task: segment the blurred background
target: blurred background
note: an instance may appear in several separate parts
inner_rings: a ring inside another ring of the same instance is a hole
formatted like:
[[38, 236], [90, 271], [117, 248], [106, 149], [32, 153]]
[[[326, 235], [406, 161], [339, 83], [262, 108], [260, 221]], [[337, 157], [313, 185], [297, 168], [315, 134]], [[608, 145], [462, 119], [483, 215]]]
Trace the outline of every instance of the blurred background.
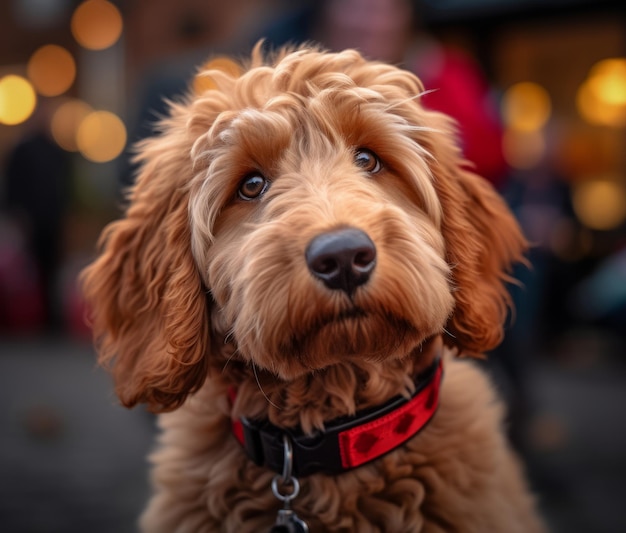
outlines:
[[271, 0], [1, 0], [0, 17], [0, 532], [131, 532], [148, 493], [147, 455], [154, 439], [154, 419], [140, 409], [128, 412], [117, 406], [108, 377], [96, 368], [75, 275], [92, 258], [100, 228], [120, 213], [122, 190], [133, 181], [132, 143], [152, 132], [154, 121], [166, 110], [162, 99], [180, 97], [199, 65], [211, 55], [246, 54], [259, 37], [266, 37], [268, 48], [288, 42], [317, 41], [332, 49], [357, 46], [368, 57], [392, 62], [417, 73], [432, 92], [423, 103], [457, 118], [466, 156], [504, 194], [534, 246], [530, 254], [533, 267], [516, 272], [524, 288], [512, 288], [517, 310], [502, 347], [486, 362], [510, 407], [510, 439], [527, 461], [531, 483], [553, 532], [605, 533], [626, 531], [626, 340], [626, 13], [620, 0], [325, 0], [315, 2]]

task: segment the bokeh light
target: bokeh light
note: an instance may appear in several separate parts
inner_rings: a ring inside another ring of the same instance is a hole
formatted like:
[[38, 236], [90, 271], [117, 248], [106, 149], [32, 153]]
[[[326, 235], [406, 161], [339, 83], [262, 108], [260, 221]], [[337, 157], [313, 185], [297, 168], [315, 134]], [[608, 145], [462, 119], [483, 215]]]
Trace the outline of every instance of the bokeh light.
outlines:
[[100, 163], [110, 161], [119, 156], [125, 147], [127, 136], [125, 127], [121, 119], [113, 113], [106, 111], [94, 111], [87, 115], [82, 121], [79, 126], [76, 139], [78, 148], [81, 154], [87, 159], [91, 161]]
[[513, 129], [507, 129], [504, 133], [502, 142], [503, 154], [507, 162], [511, 167], [519, 169], [529, 169], [534, 167], [540, 163], [546, 152], [546, 142], [544, 133], [540, 130], [534, 131], [521, 131]]
[[600, 98], [607, 103], [615, 105], [626, 105], [626, 58], [614, 58], [601, 61], [594, 66], [590, 73], [590, 78], [596, 81], [597, 85], [597, 90]]
[[74, 37], [79, 44], [85, 48], [92, 50], [101, 50], [110, 47], [119, 39], [122, 32], [123, 24], [122, 17], [117, 7], [111, 3], [105, 0], [86, 0], [77, 7], [72, 16], [71, 23], [71, 30]]
[[577, 105], [580, 115], [591, 124], [619, 127], [626, 126], [626, 59], [622, 58], [604, 59], [597, 63], [591, 70], [588, 77], [580, 87], [577, 93]]
[[531, 82], [520, 82], [510, 87], [503, 96], [502, 103], [502, 116], [507, 127], [517, 131], [530, 132], [539, 130], [544, 126], [550, 117], [551, 111], [551, 100], [546, 90], [538, 84]]
[[8, 125], [14, 125], [19, 124], [25, 121], [31, 116], [35, 109], [37, 103], [37, 99], [35, 91], [31, 83], [26, 79], [21, 76], [11, 74], [0, 79], [0, 123]]
[[622, 184], [609, 179], [599, 179], [586, 181], [575, 185], [572, 193], [573, 207], [578, 218], [587, 228], [598, 230], [610, 230], [616, 228], [626, 220], [626, 190]]
[[51, 130], [53, 138], [58, 145], [65, 150], [73, 152], [78, 151], [77, 136], [79, 127], [83, 120], [92, 112], [92, 108], [86, 103], [77, 99], [71, 99], [61, 104], [55, 111], [52, 116], [51, 123]]
[[41, 47], [35, 51], [29, 60], [27, 67], [27, 74], [37, 91], [42, 95], [51, 97], [61, 95], [69, 89], [75, 80], [76, 74], [76, 65], [74, 59], [68, 50], [58, 45], [49, 44]]

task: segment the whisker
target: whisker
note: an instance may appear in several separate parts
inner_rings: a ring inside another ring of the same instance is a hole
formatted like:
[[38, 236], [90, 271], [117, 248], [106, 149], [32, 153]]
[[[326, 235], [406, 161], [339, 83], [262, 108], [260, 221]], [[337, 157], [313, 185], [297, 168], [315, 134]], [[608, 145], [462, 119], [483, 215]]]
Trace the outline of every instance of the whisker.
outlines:
[[452, 334], [452, 333], [445, 328], [443, 328], [444, 333], [445, 333], [451, 337], [454, 338], [456, 338], [456, 336]]
[[230, 362], [235, 356], [237, 352], [237, 350], [234, 350], [233, 352], [228, 358], [222, 368], [221, 372], [223, 373], [225, 372], [227, 367]]
[[270, 399], [264, 391], [261, 385], [258, 375], [255, 363], [253, 361], [252, 364], [253, 371], [257, 385], [262, 394], [269, 404], [276, 408], [276, 409], [281, 410], [281, 408], [270, 400]]
[[[407, 98], [391, 104], [384, 109], [387, 111], [403, 104], [420, 98], [427, 95], [438, 91], [438, 89], [434, 88], [436, 89], [431, 89], [425, 90], [412, 96]], [[431, 127], [426, 129], [432, 129]]]
[[[238, 352], [238, 348], [235, 348], [232, 353], [228, 358], [222, 368], [221, 372], [224, 373], [228, 365], [232, 359], [236, 356]], [[231, 343], [229, 342], [233, 339], [234, 333], [232, 329], [231, 330], [227, 332], [225, 336], [223, 341], [225, 345]]]
[[228, 344], [233, 338], [234, 337], [234, 333], [233, 329], [230, 329], [226, 334], [224, 338], [224, 344]]

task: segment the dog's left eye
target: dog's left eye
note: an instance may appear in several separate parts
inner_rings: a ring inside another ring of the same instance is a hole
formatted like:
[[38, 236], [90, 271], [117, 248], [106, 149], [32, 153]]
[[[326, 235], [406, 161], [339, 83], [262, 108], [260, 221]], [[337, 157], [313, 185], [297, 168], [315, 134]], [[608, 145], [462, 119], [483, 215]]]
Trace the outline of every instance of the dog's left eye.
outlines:
[[361, 148], [356, 151], [354, 159], [357, 166], [362, 169], [369, 173], [376, 173], [380, 171], [382, 167], [380, 160], [376, 154], [370, 150]]
[[256, 199], [263, 195], [267, 190], [269, 186], [269, 180], [259, 173], [254, 173], [246, 176], [240, 184], [238, 191], [239, 198], [248, 201]]

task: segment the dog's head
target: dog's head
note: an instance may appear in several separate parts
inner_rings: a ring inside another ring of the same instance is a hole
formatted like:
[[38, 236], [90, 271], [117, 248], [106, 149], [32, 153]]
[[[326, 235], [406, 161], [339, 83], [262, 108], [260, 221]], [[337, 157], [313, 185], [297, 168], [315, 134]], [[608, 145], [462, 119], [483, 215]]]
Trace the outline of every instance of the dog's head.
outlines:
[[139, 145], [141, 168], [124, 218], [111, 224], [103, 233], [101, 256], [84, 272], [83, 281], [101, 361], [112, 366], [120, 397], [127, 406], [146, 401], [155, 411], [174, 408], [203, 383], [212, 364], [223, 366], [229, 358], [259, 367], [287, 380], [340, 362], [418, 357], [421, 345], [442, 332], [446, 343], [469, 355], [494, 348], [501, 339], [509, 298], [505, 286], [510, 265], [521, 258], [525, 242], [504, 203], [488, 183], [469, 171], [458, 148], [453, 121], [420, 105], [421, 83], [410, 73], [385, 64], [367, 62], [355, 51], [333, 54], [307, 48], [283, 53], [266, 63], [257, 48], [248, 67], [207, 66], [197, 77], [196, 92], [183, 104], [171, 104], [171, 117], [161, 122], [162, 134]]

